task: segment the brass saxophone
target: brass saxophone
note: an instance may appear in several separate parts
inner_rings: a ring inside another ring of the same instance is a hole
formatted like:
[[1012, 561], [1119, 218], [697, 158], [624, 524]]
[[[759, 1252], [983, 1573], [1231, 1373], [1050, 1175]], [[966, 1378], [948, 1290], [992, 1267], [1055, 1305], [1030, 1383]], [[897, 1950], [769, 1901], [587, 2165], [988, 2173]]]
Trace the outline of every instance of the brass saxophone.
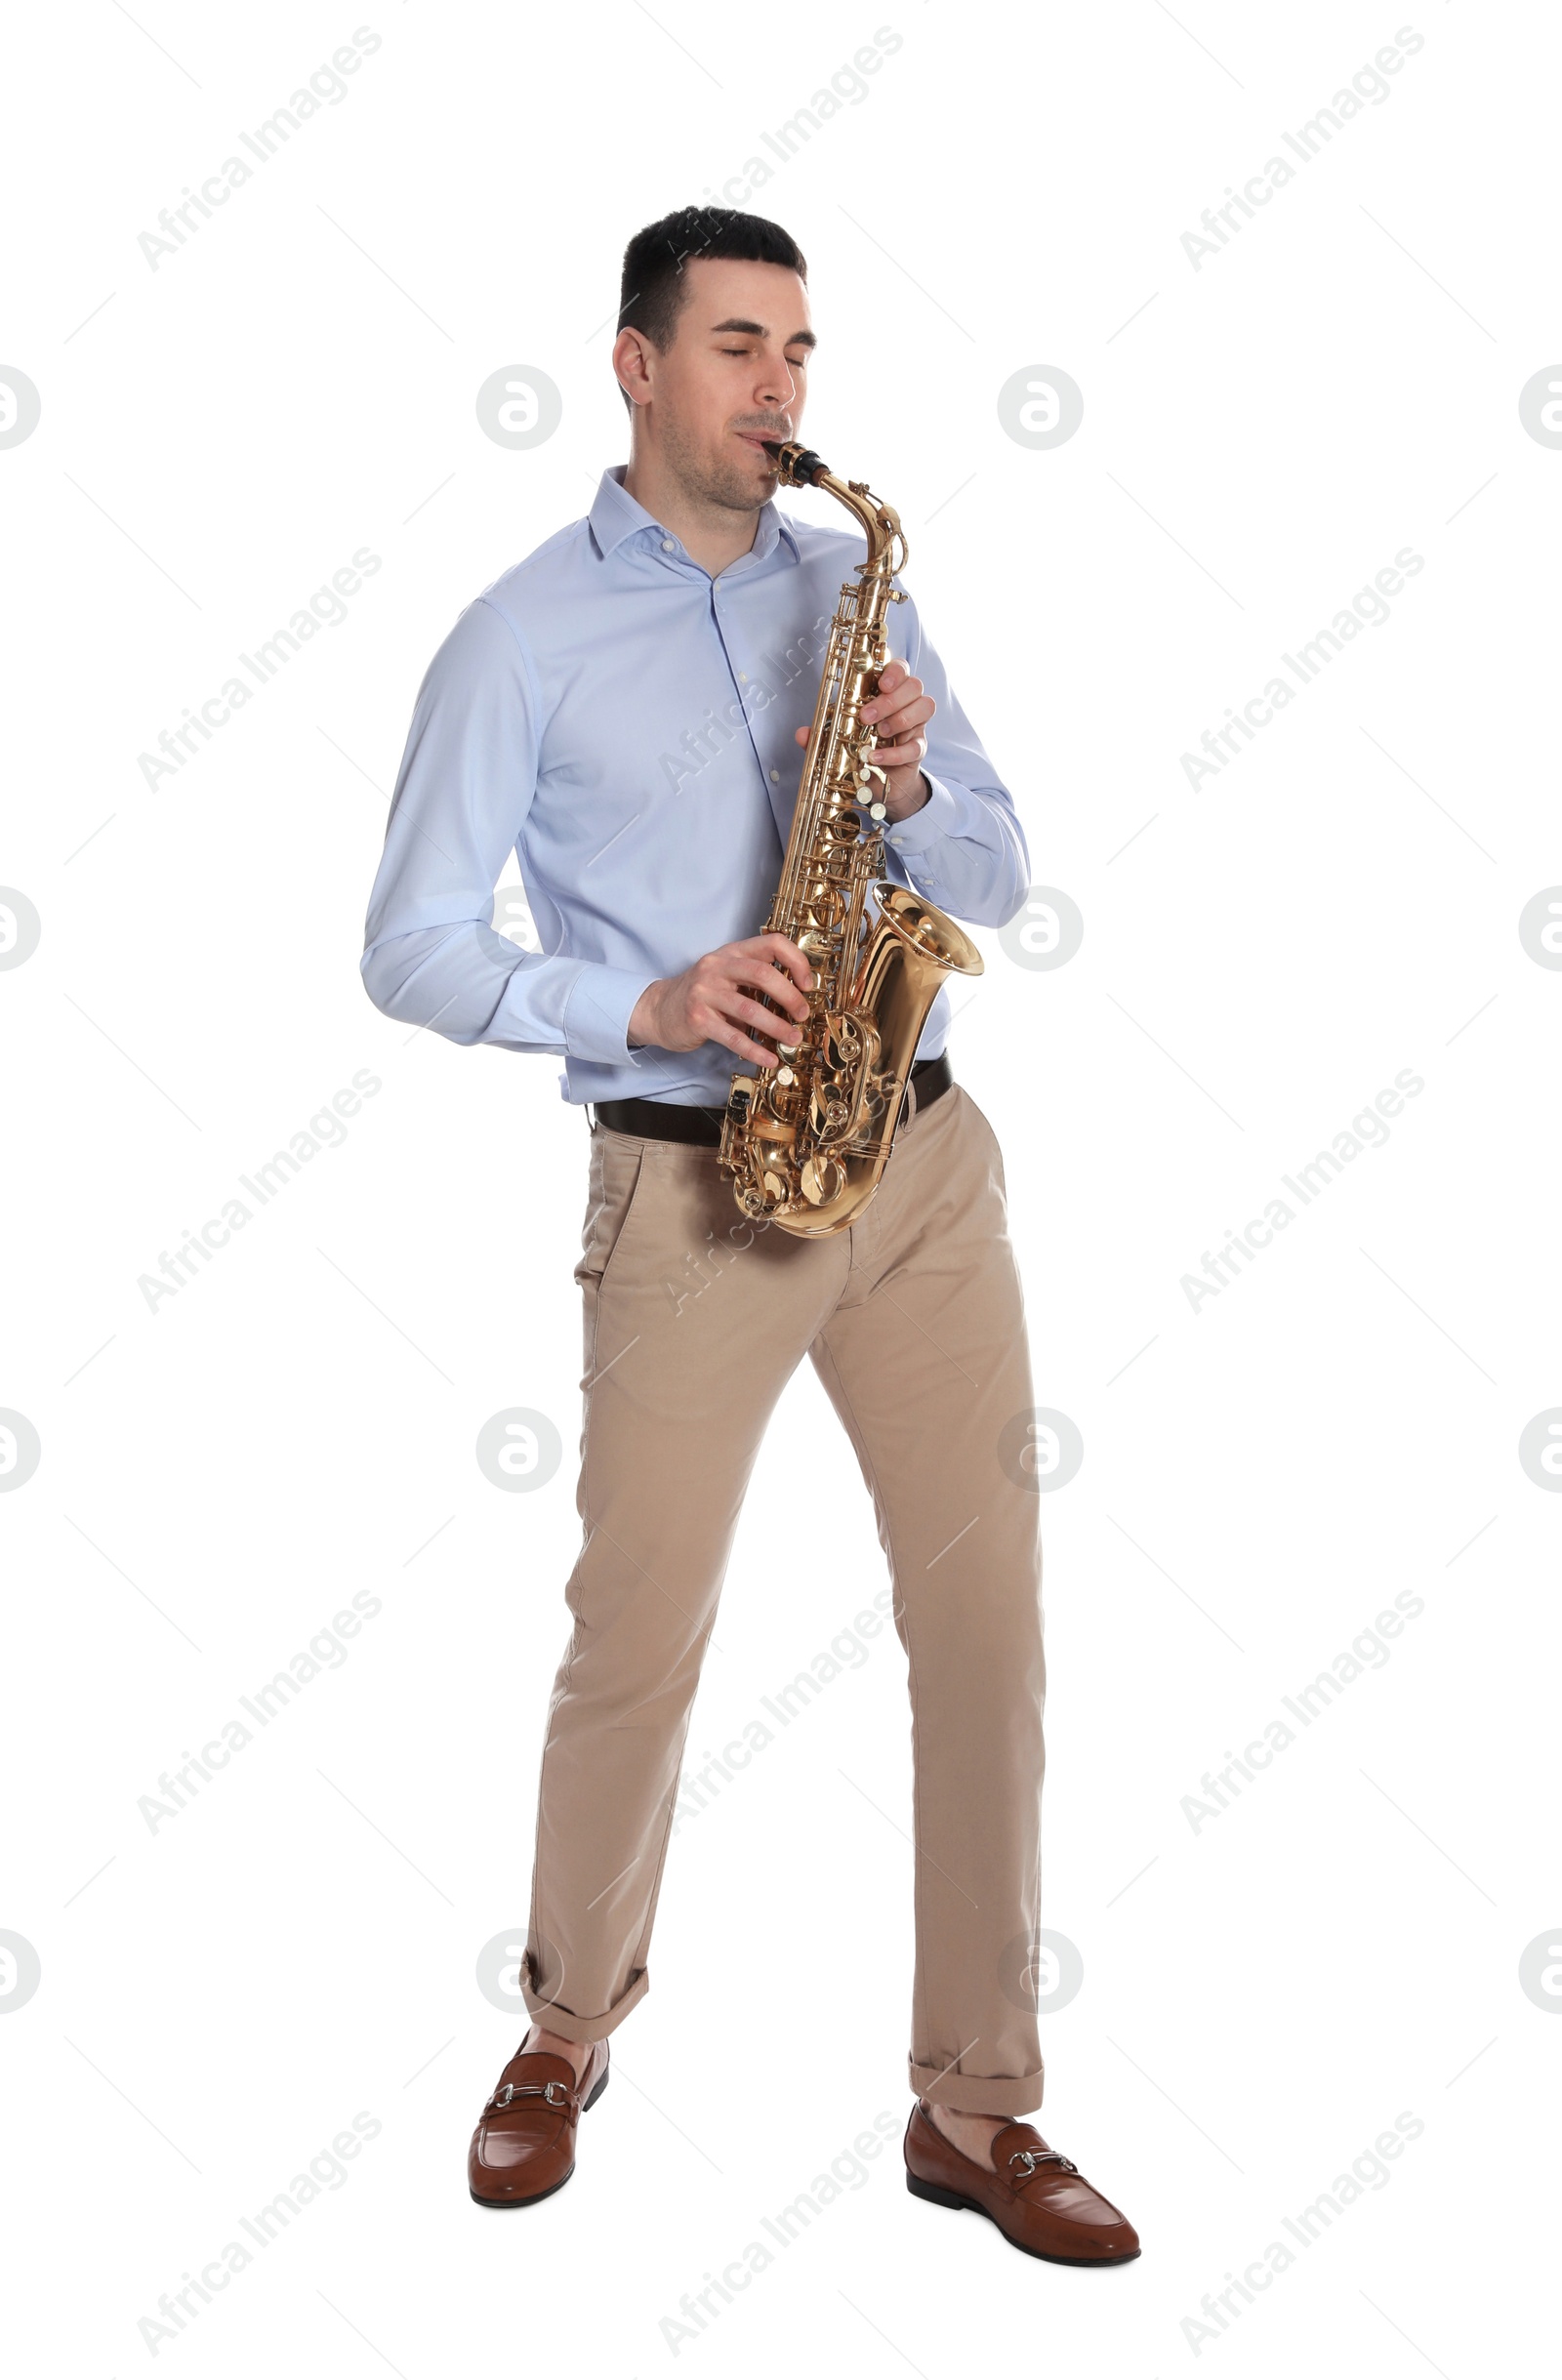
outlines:
[[[952, 918], [915, 893], [884, 878], [884, 770], [868, 759], [875, 729], [860, 718], [887, 658], [884, 623], [909, 551], [897, 515], [862, 483], [843, 481], [801, 444], [765, 441], [783, 484], [825, 488], [857, 518], [869, 542], [858, 584], [841, 587], [781, 876], [765, 928], [795, 940], [813, 965], [807, 1021], [784, 1018], [787, 1042], [768, 1036], [782, 1062], [777, 1068], [733, 1075], [722, 1126], [718, 1168], [731, 1177], [739, 1210], [802, 1237], [822, 1238], [848, 1228], [870, 1203], [888, 1161], [919, 1037], [945, 975], [983, 973], [981, 953]], [[762, 1005], [778, 1005], [756, 985]], [[871, 889], [878, 914], [865, 915]]]

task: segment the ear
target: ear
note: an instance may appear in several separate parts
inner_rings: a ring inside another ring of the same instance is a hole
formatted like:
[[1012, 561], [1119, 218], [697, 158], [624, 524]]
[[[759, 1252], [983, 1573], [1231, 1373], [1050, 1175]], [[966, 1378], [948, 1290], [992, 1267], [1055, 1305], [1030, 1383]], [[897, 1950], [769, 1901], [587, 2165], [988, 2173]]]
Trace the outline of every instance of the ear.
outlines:
[[612, 352], [612, 361], [619, 383], [634, 404], [645, 405], [651, 398], [651, 348], [642, 334], [627, 326], [619, 332]]

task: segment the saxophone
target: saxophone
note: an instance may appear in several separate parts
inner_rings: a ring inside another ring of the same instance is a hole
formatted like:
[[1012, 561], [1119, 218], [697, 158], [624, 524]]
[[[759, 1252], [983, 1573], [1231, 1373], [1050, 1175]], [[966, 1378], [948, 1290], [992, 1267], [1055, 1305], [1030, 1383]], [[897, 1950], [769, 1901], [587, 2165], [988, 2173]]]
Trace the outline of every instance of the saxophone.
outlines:
[[[780, 881], [765, 927], [796, 941], [813, 967], [806, 1023], [782, 1015], [789, 1040], [772, 1039], [780, 1065], [732, 1077], [719, 1143], [719, 1169], [731, 1177], [740, 1211], [804, 1238], [824, 1238], [849, 1227], [873, 1199], [889, 1157], [918, 1041], [946, 974], [982, 974], [983, 959], [974, 944], [946, 913], [884, 877], [884, 770], [868, 759], [875, 731], [860, 718], [887, 658], [884, 623], [908, 549], [897, 515], [862, 483], [841, 480], [814, 452], [795, 443], [765, 441], [783, 484], [825, 488], [855, 516], [869, 542], [858, 584], [841, 587]], [[778, 1005], [755, 985], [762, 1005]], [[870, 889], [877, 914], [865, 914]]]

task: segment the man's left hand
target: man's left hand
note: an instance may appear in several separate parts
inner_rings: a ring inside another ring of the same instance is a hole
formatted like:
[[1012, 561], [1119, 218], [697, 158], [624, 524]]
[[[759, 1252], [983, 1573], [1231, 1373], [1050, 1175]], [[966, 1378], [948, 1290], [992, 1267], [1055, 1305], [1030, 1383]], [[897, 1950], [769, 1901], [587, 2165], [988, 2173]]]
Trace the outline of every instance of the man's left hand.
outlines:
[[[862, 708], [861, 718], [875, 729], [875, 747], [868, 757], [873, 765], [884, 770], [885, 780], [876, 797], [884, 800], [892, 825], [922, 809], [930, 797], [930, 789], [921, 771], [927, 748], [923, 730], [936, 709], [921, 682], [900, 660], [889, 660], [880, 674], [880, 692]], [[797, 730], [796, 741], [805, 746], [811, 730], [805, 726]]]

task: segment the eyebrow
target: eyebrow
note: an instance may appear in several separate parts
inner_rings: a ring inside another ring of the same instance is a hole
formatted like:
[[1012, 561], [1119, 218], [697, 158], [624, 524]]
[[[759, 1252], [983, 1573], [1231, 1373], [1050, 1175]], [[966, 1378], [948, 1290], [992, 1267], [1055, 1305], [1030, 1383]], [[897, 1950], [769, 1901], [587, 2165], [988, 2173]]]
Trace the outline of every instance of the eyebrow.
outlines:
[[[768, 336], [767, 326], [747, 319], [729, 318], [712, 327], [712, 335], [724, 332], [745, 334], [762, 338]], [[794, 332], [783, 344], [787, 346], [801, 344], [812, 350], [817, 345], [816, 335], [808, 330]]]

